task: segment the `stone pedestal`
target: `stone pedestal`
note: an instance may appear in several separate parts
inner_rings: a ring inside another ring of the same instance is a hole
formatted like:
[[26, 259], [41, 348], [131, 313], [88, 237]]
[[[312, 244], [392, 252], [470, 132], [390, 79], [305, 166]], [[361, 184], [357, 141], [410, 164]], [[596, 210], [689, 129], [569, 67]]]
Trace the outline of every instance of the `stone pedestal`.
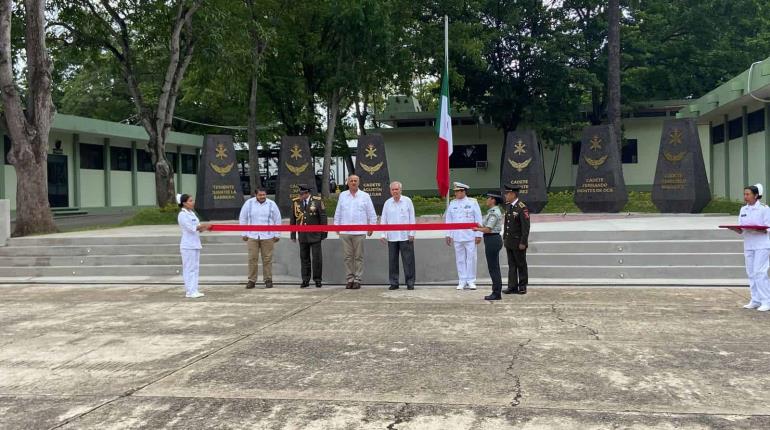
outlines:
[[628, 199], [622, 169], [619, 146], [611, 126], [607, 125], [586, 127], [582, 134], [580, 155], [574, 200], [582, 212], [618, 212], [622, 210]]
[[237, 161], [231, 135], [206, 135], [204, 142], [200, 161], [197, 181], [196, 212], [205, 220], [226, 220], [237, 219], [244, 201], [241, 186]]
[[307, 136], [284, 136], [281, 140], [279, 159], [279, 167], [276, 188], [276, 201], [283, 217], [289, 217], [292, 205], [292, 199], [299, 196], [299, 185], [303, 184], [309, 187], [313, 195], [317, 193], [313, 161]]
[[697, 128], [694, 119], [671, 119], [664, 123], [661, 139], [654, 183], [652, 193], [652, 201], [659, 210], [664, 213], [699, 213], [711, 200], [711, 194]]
[[0, 246], [5, 246], [11, 234], [11, 227], [10, 204], [10, 200], [6, 199], [0, 199]]
[[520, 198], [530, 208], [530, 212], [539, 213], [545, 206], [548, 200], [542, 156], [537, 143], [537, 138], [534, 130], [525, 130], [507, 133], [503, 161], [501, 168], [501, 189], [507, 185], [521, 187]]
[[378, 215], [381, 213], [384, 203], [390, 196], [390, 191], [389, 187], [390, 181], [387, 160], [384, 145], [384, 141], [382, 136], [378, 134], [372, 134], [358, 137], [358, 144], [355, 168], [356, 175], [360, 178], [359, 188], [370, 195], [376, 211]]

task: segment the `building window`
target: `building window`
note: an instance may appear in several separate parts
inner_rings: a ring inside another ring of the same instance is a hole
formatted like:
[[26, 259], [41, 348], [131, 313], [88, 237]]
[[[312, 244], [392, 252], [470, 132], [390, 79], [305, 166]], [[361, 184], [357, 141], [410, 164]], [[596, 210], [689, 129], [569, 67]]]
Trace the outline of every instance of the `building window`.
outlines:
[[178, 154], [176, 153], [166, 152], [166, 157], [170, 166], [172, 172], [176, 173], [177, 169]]
[[759, 110], [752, 112], [748, 114], [748, 134], [751, 134], [763, 131], [765, 130], [765, 109], [759, 109]]
[[638, 143], [637, 139], [625, 139], [622, 145], [621, 154], [621, 160], [623, 164], [638, 164]]
[[724, 124], [720, 124], [711, 128], [711, 136], [712, 144], [719, 144], [724, 142]]
[[79, 147], [80, 149], [80, 168], [83, 169], [104, 170], [104, 146], [92, 144], [80, 143]]
[[580, 156], [581, 145], [581, 141], [576, 141], [571, 144], [572, 153], [572, 165], [577, 165], [579, 164]]
[[116, 171], [131, 171], [131, 148], [117, 147], [110, 147], [110, 160], [111, 170]]
[[154, 169], [150, 153], [143, 149], [139, 149], [136, 151], [137, 157], [137, 172], [154, 172]]
[[449, 160], [450, 168], [476, 168], [476, 161], [487, 161], [487, 145], [454, 145], [452, 153]]
[[739, 117], [728, 122], [728, 136], [729, 140], [737, 139], [743, 136], [743, 130], [742, 117]]
[[198, 157], [194, 154], [181, 154], [181, 161], [182, 163], [181, 170], [183, 174], [197, 174], [198, 166]]

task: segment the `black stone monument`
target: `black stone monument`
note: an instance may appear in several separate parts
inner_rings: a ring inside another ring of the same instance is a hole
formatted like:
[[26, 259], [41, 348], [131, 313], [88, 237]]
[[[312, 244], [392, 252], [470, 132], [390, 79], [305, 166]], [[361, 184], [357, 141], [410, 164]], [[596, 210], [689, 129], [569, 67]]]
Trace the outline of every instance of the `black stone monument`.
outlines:
[[694, 119], [671, 119], [664, 123], [661, 139], [656, 171], [652, 192], [652, 201], [659, 210], [664, 213], [699, 213], [711, 200], [711, 194], [697, 128]]
[[382, 208], [385, 202], [390, 196], [390, 184], [388, 168], [383, 137], [378, 134], [362, 135], [358, 139], [358, 145], [356, 157], [355, 172], [360, 179], [359, 188], [369, 194], [373, 202], [377, 214], [381, 214]]
[[507, 185], [521, 187], [520, 196], [521, 200], [529, 207], [531, 212], [538, 213], [544, 208], [548, 201], [542, 155], [538, 145], [536, 134], [532, 129], [507, 133], [503, 162], [501, 168], [501, 189]]
[[279, 168], [276, 187], [276, 202], [283, 216], [290, 214], [293, 199], [299, 195], [299, 185], [304, 184], [310, 188], [313, 195], [317, 193], [313, 160], [307, 136], [282, 136], [279, 157]]
[[241, 208], [244, 202], [236, 157], [232, 136], [228, 135], [206, 135], [204, 142], [198, 171], [197, 182], [196, 211], [204, 220], [226, 220], [237, 219]]
[[574, 199], [575, 204], [584, 212], [618, 212], [623, 209], [628, 199], [622, 169], [619, 146], [611, 126], [607, 125], [585, 127], [582, 134], [580, 154]]

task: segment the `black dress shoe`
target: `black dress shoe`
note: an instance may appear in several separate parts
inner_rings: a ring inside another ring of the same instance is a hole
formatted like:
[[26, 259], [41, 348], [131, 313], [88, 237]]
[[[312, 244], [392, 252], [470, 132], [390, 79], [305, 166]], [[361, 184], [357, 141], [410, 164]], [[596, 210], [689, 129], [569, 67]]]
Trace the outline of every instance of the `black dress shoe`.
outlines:
[[351, 289], [359, 289], [361, 288], [361, 284], [358, 282], [353, 282]]
[[527, 293], [527, 287], [526, 285], [522, 287], [521, 286], [519, 287], [518, 288], [516, 293], [522, 295]]
[[255, 288], [255, 284], [256, 285], [254, 281], [248, 281], [246, 287], [244, 288], [248, 289], [252, 289]]
[[316, 288], [320, 288], [322, 287], [322, 283], [320, 282], [316, 282], [315, 285]]
[[348, 281], [345, 288], [348, 289], [352, 289], [353, 287], [353, 281]]
[[389, 290], [394, 290], [399, 289], [399, 286], [397, 285], [391, 285], [389, 288]]
[[271, 282], [267, 282], [266, 281], [265, 286], [266, 289], [273, 288], [273, 283]]
[[509, 288], [506, 289], [501, 292], [504, 294], [518, 294], [518, 292], [517, 290], [513, 290]]
[[487, 296], [486, 297], [485, 295], [484, 300], [490, 301], [497, 300], [501, 300], [501, 296], [500, 295], [492, 294]]
[[414, 286], [407, 286], [407, 290], [414, 290]]
[[303, 282], [300, 286], [300, 288], [305, 288], [309, 287], [309, 283], [305, 283]]

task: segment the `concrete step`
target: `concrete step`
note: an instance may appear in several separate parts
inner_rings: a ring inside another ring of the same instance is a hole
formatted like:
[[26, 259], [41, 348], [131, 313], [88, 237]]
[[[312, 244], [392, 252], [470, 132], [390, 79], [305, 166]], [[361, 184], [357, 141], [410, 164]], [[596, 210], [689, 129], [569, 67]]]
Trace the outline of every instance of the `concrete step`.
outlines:
[[[539, 265], [529, 265], [529, 273], [539, 278], [568, 280], [585, 278], [598, 279], [668, 279], [672, 280], [683, 279], [746, 279], [746, 274], [744, 266], [561, 266]], [[507, 273], [507, 265], [501, 268], [503, 273]]]
[[[560, 253], [533, 253], [528, 255], [528, 263], [535, 265], [566, 266], [705, 266], [743, 265], [744, 260], [743, 253], [705, 254], [664, 253], [659, 254], [641, 253], [578, 253], [574, 254]], [[93, 253], [85, 255], [53, 256], [15, 256], [0, 259], [0, 268], [44, 266], [48, 267], [61, 266], [108, 266], [181, 265], [181, 257], [177, 250], [177, 254], [136, 254], [98, 255]], [[201, 264], [229, 264], [245, 262], [247, 258], [247, 252], [241, 248], [242, 252], [215, 254], [205, 253], [201, 255]], [[501, 253], [500, 262], [505, 264], [506, 258], [505, 253]]]
[[537, 240], [530, 242], [528, 254], [543, 253], [617, 253], [658, 253], [662, 252], [671, 253], [743, 253], [743, 242], [739, 240], [670, 240], [632, 241], [557, 241], [547, 242]]
[[[27, 277], [70, 277], [74, 276], [115, 277], [128, 276], [153, 277], [158, 276], [163, 277], [179, 275], [181, 271], [181, 264], [172, 264], [170, 265], [143, 265], [81, 266], [45, 266], [23, 267], [6, 267], [0, 268], [0, 278]], [[245, 261], [243, 263], [229, 264], [201, 264], [200, 271], [208, 276], [229, 276], [241, 274], [245, 277], [248, 272], [248, 266]], [[288, 269], [286, 265], [279, 263], [273, 263], [273, 273], [277, 275], [288, 275]]]

